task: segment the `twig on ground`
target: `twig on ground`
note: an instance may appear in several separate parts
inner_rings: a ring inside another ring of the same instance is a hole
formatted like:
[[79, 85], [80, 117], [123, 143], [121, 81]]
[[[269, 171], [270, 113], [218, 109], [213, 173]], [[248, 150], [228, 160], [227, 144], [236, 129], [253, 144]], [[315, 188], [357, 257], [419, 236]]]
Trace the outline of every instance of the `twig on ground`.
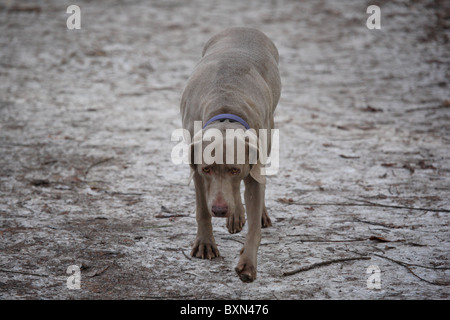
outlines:
[[0, 272], [11, 273], [26, 275], [31, 276], [44, 277], [48, 277], [48, 275], [44, 274], [40, 274], [28, 272], [18, 271], [2, 269], [0, 269]]
[[356, 201], [360, 201], [364, 203], [335, 202], [337, 203], [307, 203], [291, 201], [290, 200], [289, 204], [304, 206], [346, 206], [375, 207], [379, 207], [399, 209], [415, 210], [422, 211], [439, 212], [443, 212], [450, 213], [450, 209], [423, 208], [421, 207], [412, 207], [393, 205], [388, 205], [370, 202], [365, 200], [354, 200]]
[[316, 268], [328, 265], [335, 263], [357, 260], [369, 260], [372, 258], [368, 257], [350, 257], [348, 258], [334, 259], [332, 260], [324, 261], [300, 268], [292, 271], [285, 272], [284, 271], [283, 276], [288, 276], [293, 275], [297, 273], [307, 271]]
[[180, 249], [180, 250], [185, 257], [189, 260], [192, 260], [192, 258], [187, 255], [186, 254], [183, 249]]
[[85, 275], [88, 277], [94, 277], [98, 276], [102, 274], [107, 270], [111, 267], [110, 266], [114, 264], [115, 263], [115, 259], [113, 262], [106, 266], [99, 269], [96, 269], [92, 271]]
[[222, 239], [234, 241], [239, 243], [243, 245], [244, 245], [244, 241], [242, 240], [237, 239], [232, 237], [221, 237]]
[[90, 165], [85, 171], [84, 176], [84, 180], [86, 180], [87, 174], [88, 176], [90, 170], [94, 167], [101, 164], [111, 160], [114, 158], [112, 157], [108, 157], [110, 158], [106, 158], [98, 161]]
[[154, 215], [155, 218], [173, 218], [182, 217], [186, 217], [189, 215], [181, 214], [171, 214], [165, 215], [161, 213]]
[[118, 192], [114, 191], [114, 192], [107, 191], [105, 192], [113, 196], [141, 196], [145, 194], [143, 193], [133, 193], [129, 192], [131, 193]]
[[357, 222], [364, 223], [372, 225], [381, 226], [387, 228], [399, 229], [400, 228], [405, 228], [405, 226], [397, 226], [392, 224], [388, 224], [377, 222], [369, 221], [356, 218], [352, 221]]
[[382, 207], [389, 208], [399, 209], [416, 210], [422, 211], [441, 212], [446, 212], [450, 213], [450, 209], [443, 209], [427, 208], [415, 207], [411, 207], [395, 205], [388, 205], [376, 203], [361, 199], [349, 199], [351, 200], [363, 202], [364, 204], [361, 204], [362, 207], [365, 203], [368, 206]]
[[[349, 242], [355, 242], [366, 241], [369, 239], [367, 238], [345, 239], [335, 240], [334, 240], [318, 238], [314, 238], [312, 239], [299, 239], [294, 242], [309, 243], [309, 242], [322, 243], [330, 243]], [[286, 237], [292, 237], [303, 236], [305, 235], [297, 234], [295, 235], [286, 235]]]
[[448, 282], [433, 282], [425, 279], [419, 276], [411, 270], [410, 266], [414, 266], [419, 267], [436, 270], [445, 270], [450, 269], [450, 268], [444, 267], [441, 268], [437, 267], [429, 267], [420, 265], [410, 264], [390, 258], [382, 255], [374, 254], [376, 256], [390, 261], [402, 266], [407, 269], [410, 273], [419, 279], [427, 283], [434, 285], [442, 286], [446, 286], [450, 285], [450, 283]]

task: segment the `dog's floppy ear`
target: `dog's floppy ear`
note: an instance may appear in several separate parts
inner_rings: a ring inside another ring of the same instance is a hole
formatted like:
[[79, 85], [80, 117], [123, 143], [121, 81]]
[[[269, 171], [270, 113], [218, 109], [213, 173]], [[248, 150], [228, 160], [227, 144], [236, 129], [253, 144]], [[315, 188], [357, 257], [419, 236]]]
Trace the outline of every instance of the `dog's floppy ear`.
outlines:
[[192, 142], [189, 146], [189, 156], [190, 174], [188, 180], [188, 186], [189, 186], [194, 176], [197, 165], [194, 162], [194, 156], [195, 146], [195, 142]]
[[191, 165], [191, 167], [190, 174], [188, 179], [188, 183], [187, 185], [189, 186], [194, 176], [195, 172], [195, 168], [192, 167], [196, 165]]
[[258, 160], [257, 164], [251, 165], [250, 176], [256, 181], [261, 184], [266, 184], [266, 179], [265, 175], [262, 175], [261, 172], [261, 165], [259, 161]]
[[188, 157], [191, 170], [190, 171], [190, 175], [188, 181], [188, 185], [190, 185], [194, 175], [197, 168], [197, 164], [195, 164], [195, 156], [196, 148], [198, 153], [198, 144], [199, 146], [199, 143], [201, 148], [202, 138], [202, 131], [199, 131], [198, 133], [194, 135], [193, 140], [193, 141], [189, 146], [188, 151], [189, 149], [189, 153]]
[[249, 161], [251, 161], [255, 159], [258, 161], [254, 164], [250, 163], [250, 176], [256, 181], [261, 184], [266, 184], [266, 176], [261, 174], [262, 168], [262, 166], [258, 158], [258, 154], [259, 150], [258, 146], [250, 142], [249, 144], [248, 142], [248, 147]]

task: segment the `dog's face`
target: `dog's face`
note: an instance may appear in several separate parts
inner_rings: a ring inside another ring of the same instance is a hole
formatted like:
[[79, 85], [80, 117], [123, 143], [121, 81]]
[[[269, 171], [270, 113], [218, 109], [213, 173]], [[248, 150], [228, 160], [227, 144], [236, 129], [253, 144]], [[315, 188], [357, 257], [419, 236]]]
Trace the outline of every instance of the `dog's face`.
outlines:
[[[191, 164], [192, 172], [200, 177], [203, 185], [206, 204], [210, 213], [214, 217], [228, 217], [239, 211], [243, 213], [244, 209], [242, 203], [240, 189], [242, 180], [251, 177], [260, 183], [265, 183], [265, 177], [260, 175], [260, 163], [250, 164], [251, 152], [257, 152], [257, 147], [247, 141], [242, 141], [244, 148], [238, 148], [238, 139], [234, 137], [231, 139], [223, 139], [223, 141], [202, 141], [202, 147], [196, 150], [201, 150], [203, 155], [208, 154], [213, 156], [213, 160], [205, 161], [205, 157], [202, 157], [202, 164]], [[195, 143], [192, 144], [191, 152], [194, 153]], [[226, 154], [232, 149], [234, 150], [231, 156]], [[194, 163], [194, 157], [190, 163]]]
[[250, 169], [250, 164], [217, 164], [207, 165], [203, 164], [197, 166], [197, 172], [202, 178], [205, 188], [205, 196], [208, 208], [212, 216], [217, 217], [227, 217], [231, 215], [237, 210], [241, 210], [242, 203], [240, 197], [240, 189], [241, 181], [248, 176]]

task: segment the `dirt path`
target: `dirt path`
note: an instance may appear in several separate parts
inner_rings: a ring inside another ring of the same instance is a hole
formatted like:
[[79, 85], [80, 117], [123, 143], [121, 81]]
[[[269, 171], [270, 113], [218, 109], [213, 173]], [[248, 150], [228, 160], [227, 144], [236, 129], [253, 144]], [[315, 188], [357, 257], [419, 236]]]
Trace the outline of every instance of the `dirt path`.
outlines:
[[[366, 28], [368, 2], [362, 1], [125, 1], [77, 1], [81, 9], [81, 30], [66, 29], [68, 3], [54, 0], [25, 5], [12, 1], [0, 1], [0, 299], [185, 299], [449, 299], [450, 179], [449, 8], [444, 1], [377, 1], [381, 9], [381, 31]], [[214, 33], [234, 24], [257, 27], [271, 37], [279, 48], [283, 93], [275, 116], [282, 143], [279, 174], [268, 178], [266, 203], [274, 226], [263, 231], [256, 282], [244, 285], [233, 272], [246, 231], [233, 235], [228, 233], [223, 219], [214, 220], [215, 235], [222, 257], [209, 262], [188, 257], [196, 231], [193, 185], [187, 186], [189, 167], [174, 165], [170, 159], [172, 131], [180, 127], [179, 100], [185, 82], [200, 55], [203, 43]], [[73, 264], [81, 268], [81, 289], [68, 289], [66, 269]], [[368, 266], [378, 266], [382, 289], [367, 289]]]

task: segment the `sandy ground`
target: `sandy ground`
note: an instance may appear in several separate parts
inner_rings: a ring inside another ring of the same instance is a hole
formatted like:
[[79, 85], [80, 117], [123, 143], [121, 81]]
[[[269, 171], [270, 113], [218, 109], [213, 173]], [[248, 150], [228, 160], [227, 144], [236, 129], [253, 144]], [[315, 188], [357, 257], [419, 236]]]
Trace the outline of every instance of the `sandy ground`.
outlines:
[[[449, 248], [450, 179], [449, 12], [448, 1], [286, 1], [198, 1], [76, 1], [81, 9], [81, 30], [68, 30], [66, 25], [68, 1], [0, 1], [0, 299], [449, 299]], [[207, 39], [225, 27], [240, 25], [257, 27], [273, 39], [279, 50], [283, 91], [275, 116], [281, 142], [279, 174], [268, 177], [266, 204], [274, 225], [264, 230], [258, 261], [258, 279], [250, 284], [241, 283], [234, 271], [247, 228], [238, 234], [228, 234], [224, 219], [213, 220], [216, 240], [222, 257], [208, 261], [188, 257], [196, 232], [193, 185], [188, 186], [189, 167], [171, 163], [171, 133], [182, 125], [178, 109], [181, 93]], [[368, 30], [366, 8], [372, 3], [381, 7], [381, 30]], [[73, 264], [81, 268], [81, 289], [68, 289], [66, 269]], [[367, 288], [367, 268], [378, 265], [381, 290]], [[298, 270], [291, 276], [283, 273]]]

